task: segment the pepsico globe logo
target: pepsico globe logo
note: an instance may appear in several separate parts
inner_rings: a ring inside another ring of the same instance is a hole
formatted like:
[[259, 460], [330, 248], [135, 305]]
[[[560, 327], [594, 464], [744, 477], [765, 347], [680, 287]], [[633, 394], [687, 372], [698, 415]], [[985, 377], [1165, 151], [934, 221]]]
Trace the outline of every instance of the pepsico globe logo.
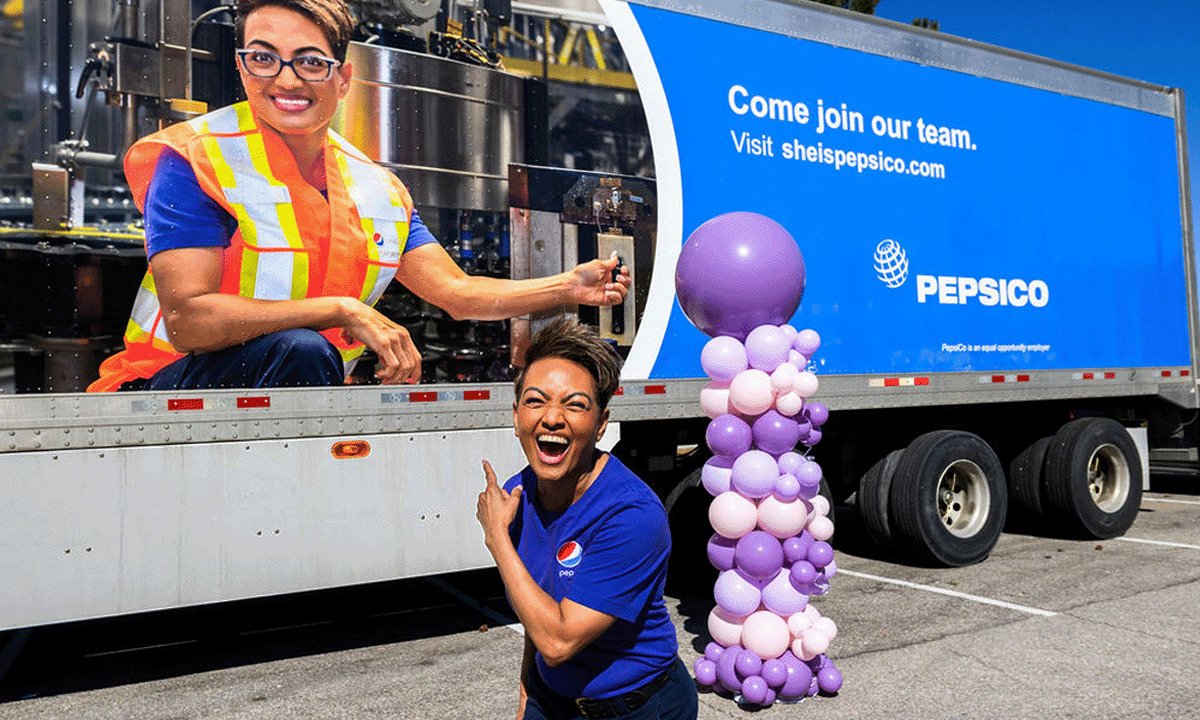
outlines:
[[568, 541], [559, 548], [557, 555], [557, 560], [561, 566], [572, 568], [579, 564], [583, 552], [582, 547], [578, 542], [572, 541]]
[[880, 280], [890, 288], [897, 288], [905, 283], [908, 273], [908, 259], [905, 251], [898, 243], [890, 239], [886, 239], [878, 244], [874, 253], [874, 268]]

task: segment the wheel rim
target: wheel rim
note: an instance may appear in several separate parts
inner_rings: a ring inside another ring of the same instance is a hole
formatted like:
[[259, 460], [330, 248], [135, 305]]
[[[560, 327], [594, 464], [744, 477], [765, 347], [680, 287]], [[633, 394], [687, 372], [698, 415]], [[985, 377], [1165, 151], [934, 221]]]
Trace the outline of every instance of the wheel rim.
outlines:
[[937, 490], [938, 511], [942, 524], [952, 535], [962, 538], [972, 537], [982, 529], [990, 514], [990, 493], [986, 475], [977, 464], [969, 460], [958, 460], [946, 468], [939, 479]]
[[1106, 513], [1114, 513], [1120, 510], [1128, 499], [1131, 483], [1131, 475], [1128, 462], [1119, 448], [1111, 444], [1105, 444], [1098, 447], [1092, 454], [1088, 463], [1088, 488], [1092, 500], [1100, 510]]

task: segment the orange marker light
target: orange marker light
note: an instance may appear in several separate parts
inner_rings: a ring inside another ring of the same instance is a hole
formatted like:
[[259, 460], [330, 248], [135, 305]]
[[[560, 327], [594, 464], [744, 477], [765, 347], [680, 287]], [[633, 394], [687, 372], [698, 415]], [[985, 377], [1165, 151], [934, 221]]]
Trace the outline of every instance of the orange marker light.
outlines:
[[354, 441], [341, 441], [333, 444], [331, 451], [332, 456], [339, 459], [364, 458], [371, 453], [371, 446], [367, 441], [361, 440]]

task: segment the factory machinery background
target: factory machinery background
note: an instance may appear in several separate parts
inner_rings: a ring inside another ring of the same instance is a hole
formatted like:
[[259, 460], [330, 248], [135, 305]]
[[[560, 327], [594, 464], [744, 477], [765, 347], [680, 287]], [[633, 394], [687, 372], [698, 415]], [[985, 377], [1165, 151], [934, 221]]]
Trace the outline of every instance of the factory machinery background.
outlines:
[[[411, 331], [424, 357], [423, 382], [507, 381], [524, 339], [558, 312], [577, 312], [625, 352], [632, 341], [649, 286], [656, 219], [652, 154], [644, 115], [624, 55], [598, 7], [559, 0], [555, 7], [493, 0], [465, 4], [449, 0], [368, 0], [351, 4], [360, 22], [349, 56], [357, 77], [333, 126], [408, 184], [424, 221], [466, 272], [516, 278], [546, 275], [616, 249], [635, 275], [632, 300], [614, 309], [566, 308], [509, 322], [458, 322], [393, 283], [377, 307]], [[7, 0], [0, 23], [0, 393], [81, 392], [102, 359], [116, 350], [146, 264], [140, 219], [119, 169], [127, 145], [158, 128], [242, 99], [234, 61], [233, 17], [230, 7], [210, 0]], [[354, 383], [373, 382], [369, 355], [355, 370]]]

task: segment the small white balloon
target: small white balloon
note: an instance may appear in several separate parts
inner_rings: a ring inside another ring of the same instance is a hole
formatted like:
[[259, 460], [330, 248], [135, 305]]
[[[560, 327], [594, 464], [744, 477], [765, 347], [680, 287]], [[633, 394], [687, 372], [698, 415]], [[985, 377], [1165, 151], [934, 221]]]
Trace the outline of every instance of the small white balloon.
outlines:
[[801, 637], [794, 640], [791, 646], [792, 652], [801, 660], [806, 662], [811, 660], [816, 657], [817, 653], [810, 653], [803, 649], [803, 638]]
[[757, 509], [758, 524], [764, 531], [781, 540], [797, 535], [804, 529], [808, 515], [804, 504], [802, 500], [783, 501], [770, 494], [760, 502]]
[[818, 618], [823, 617], [818, 610], [814, 605], [808, 604], [801, 612], [815, 622]]
[[802, 371], [797, 376], [792, 390], [797, 394], [806, 399], [815, 395], [819, 388], [819, 382], [816, 375], [807, 371]]
[[789, 631], [793, 637], [799, 638], [804, 631], [813, 625], [814, 620], [802, 611], [798, 611], [789, 616], [787, 620]]
[[737, 645], [741, 642], [742, 630], [745, 618], [732, 615], [718, 605], [713, 608], [708, 618], [708, 628], [710, 636], [718, 643], [726, 647]]
[[817, 629], [814, 622], [814, 627], [810, 628], [804, 632], [801, 639], [803, 653], [813, 656], [819, 655], [823, 653], [827, 650], [830, 643], [829, 636]]

